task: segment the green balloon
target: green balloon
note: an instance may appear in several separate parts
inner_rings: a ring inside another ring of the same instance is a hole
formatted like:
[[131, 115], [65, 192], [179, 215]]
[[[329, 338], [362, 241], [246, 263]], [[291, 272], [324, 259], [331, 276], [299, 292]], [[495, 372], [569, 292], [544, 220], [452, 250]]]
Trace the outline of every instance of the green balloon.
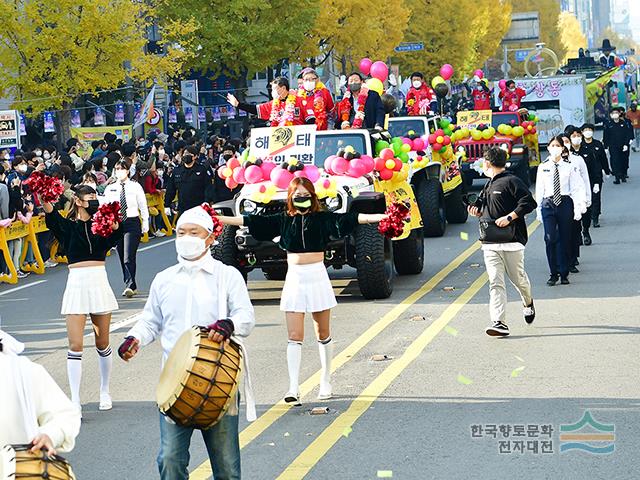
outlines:
[[408, 163], [409, 159], [409, 157], [408, 153], [404, 152], [401, 152], [398, 156], [399, 159], [404, 163]]
[[242, 156], [243, 161], [248, 159], [250, 149], [248, 148], [247, 148], [243, 151]]
[[451, 123], [448, 119], [441, 119], [439, 123], [440, 123], [440, 127], [444, 129], [448, 127]]
[[451, 136], [453, 132], [449, 127], [447, 127], [443, 129], [444, 133], [448, 136]]
[[535, 115], [530, 113], [528, 116], [528, 120], [530, 121], [534, 121], [535, 119]]
[[391, 145], [387, 142], [383, 140], [378, 140], [375, 146], [376, 154], [379, 154], [383, 149], [391, 147], [389, 146]]
[[447, 148], [447, 146], [444, 146], [443, 148], [439, 150], [439, 154], [440, 153], [442, 154], [446, 152]]
[[394, 145], [394, 147], [397, 145], [401, 146], [403, 144], [402, 139], [401, 137], [394, 137], [392, 140], [392, 145]]

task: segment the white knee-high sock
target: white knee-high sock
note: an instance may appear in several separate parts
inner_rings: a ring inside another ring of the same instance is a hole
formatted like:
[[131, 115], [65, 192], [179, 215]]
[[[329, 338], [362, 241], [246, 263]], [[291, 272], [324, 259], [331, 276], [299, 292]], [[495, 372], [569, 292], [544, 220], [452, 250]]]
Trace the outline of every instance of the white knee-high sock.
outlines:
[[294, 341], [289, 340], [287, 348], [287, 359], [289, 378], [290, 382], [289, 391], [290, 393], [299, 394], [299, 375], [301, 362], [302, 342]]
[[330, 382], [331, 372], [331, 363], [333, 355], [333, 343], [331, 337], [324, 340], [319, 340], [318, 343], [321, 365], [320, 395], [331, 393], [331, 386]]
[[112, 366], [113, 360], [112, 350], [109, 344], [104, 350], [96, 349], [99, 355], [99, 364], [101, 379], [100, 394], [109, 394], [109, 385]]
[[70, 350], [68, 351], [67, 366], [67, 370], [72, 402], [79, 405], [80, 403], [80, 387], [82, 372], [82, 351], [76, 352]]

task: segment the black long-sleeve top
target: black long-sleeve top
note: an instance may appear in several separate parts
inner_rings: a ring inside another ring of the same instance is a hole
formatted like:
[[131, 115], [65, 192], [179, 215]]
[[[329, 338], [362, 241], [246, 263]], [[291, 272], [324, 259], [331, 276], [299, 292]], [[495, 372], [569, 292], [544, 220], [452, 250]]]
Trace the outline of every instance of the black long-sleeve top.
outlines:
[[93, 234], [91, 228], [92, 224], [92, 220], [85, 221], [77, 220], [72, 220], [62, 217], [58, 211], [54, 209], [51, 213], [47, 213], [45, 217], [46, 225], [58, 241], [63, 247], [66, 254], [69, 265], [84, 261], [104, 261], [106, 257], [106, 253], [118, 243], [122, 236], [122, 229], [120, 228], [108, 237], [104, 237]]
[[177, 192], [178, 198], [178, 211], [183, 212], [199, 205], [208, 200], [207, 195], [210, 190], [209, 186], [212, 179], [210, 170], [201, 164], [195, 163], [192, 167], [188, 168], [183, 165], [180, 165], [174, 169], [173, 174], [167, 180], [166, 184], [165, 207], [169, 207], [174, 199]]
[[526, 245], [528, 239], [527, 226], [525, 220], [525, 215], [530, 213], [537, 208], [537, 203], [529, 190], [522, 180], [510, 172], [505, 171], [493, 177], [485, 186], [480, 196], [482, 204], [482, 213], [485, 218], [488, 215], [491, 219], [495, 220], [514, 212], [519, 216], [514, 220], [515, 230], [513, 241]]
[[603, 142], [606, 148], [620, 148], [628, 144], [634, 138], [632, 130], [627, 124], [626, 120], [622, 119], [619, 122], [609, 121], [605, 123], [603, 134]]
[[602, 169], [601, 163], [599, 161], [596, 157], [593, 149], [586, 146], [587, 145], [583, 142], [578, 150], [571, 148], [571, 153], [582, 157], [586, 165], [590, 182], [590, 186], [592, 187], [596, 184], [600, 184], [603, 182]]
[[[583, 145], [586, 148], [592, 150], [597, 160], [600, 167], [601, 171], [608, 175], [612, 173], [609, 164], [609, 162], [604, 145], [599, 140], [593, 139], [591, 142], [584, 142]], [[602, 173], [599, 178], [601, 179], [600, 184], [602, 181]]]

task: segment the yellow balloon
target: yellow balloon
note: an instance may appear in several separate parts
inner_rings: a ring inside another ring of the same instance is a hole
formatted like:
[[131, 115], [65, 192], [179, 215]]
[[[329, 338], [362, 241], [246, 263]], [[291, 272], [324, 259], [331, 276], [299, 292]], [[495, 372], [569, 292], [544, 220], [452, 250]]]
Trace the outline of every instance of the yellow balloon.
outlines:
[[439, 76], [435, 76], [432, 80], [431, 84], [434, 89], [438, 84], [445, 83], [445, 81], [443, 77]]
[[465, 127], [460, 130], [460, 135], [461, 133], [462, 138], [468, 138], [470, 134], [470, 133], [469, 129]]
[[486, 129], [481, 133], [482, 138], [487, 140], [493, 137], [493, 135], [490, 129]]
[[386, 168], [390, 170], [395, 168], [395, 161], [391, 159], [390, 159], [385, 162], [385, 164]]
[[349, 145], [344, 148], [344, 149], [346, 153], [355, 153], [355, 150], [353, 146]]
[[375, 78], [369, 78], [365, 83], [367, 87], [371, 90], [376, 92], [380, 95], [382, 95], [384, 91], [384, 87], [383, 84], [379, 79]]
[[474, 140], [478, 140], [482, 139], [482, 133], [480, 130], [474, 129], [475, 130], [471, 130], [471, 136], [473, 139]]
[[228, 178], [232, 176], [233, 172], [233, 170], [229, 167], [225, 167], [223, 171], [223, 176], [226, 178]]

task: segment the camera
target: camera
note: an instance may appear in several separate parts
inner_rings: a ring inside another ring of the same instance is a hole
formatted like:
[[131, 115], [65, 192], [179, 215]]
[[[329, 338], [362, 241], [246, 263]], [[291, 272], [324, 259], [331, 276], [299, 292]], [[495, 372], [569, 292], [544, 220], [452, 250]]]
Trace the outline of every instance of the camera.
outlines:
[[462, 199], [463, 203], [468, 207], [474, 206], [478, 208], [482, 208], [482, 201], [478, 194], [474, 193], [463, 194]]

